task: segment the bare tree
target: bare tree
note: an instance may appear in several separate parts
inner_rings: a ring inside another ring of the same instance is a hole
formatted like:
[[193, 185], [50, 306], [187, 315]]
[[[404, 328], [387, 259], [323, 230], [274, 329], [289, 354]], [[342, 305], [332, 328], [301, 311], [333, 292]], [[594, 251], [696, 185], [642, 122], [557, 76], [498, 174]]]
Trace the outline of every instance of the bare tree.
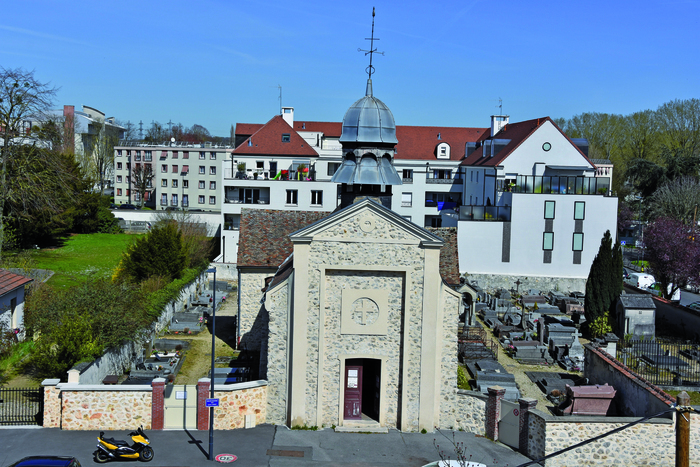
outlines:
[[700, 184], [696, 178], [692, 177], [681, 177], [667, 183], [658, 188], [653, 194], [650, 199], [651, 210], [653, 217], [668, 217], [689, 225], [696, 214], [696, 210], [700, 203]]
[[150, 164], [136, 164], [132, 170], [132, 178], [134, 190], [139, 194], [139, 199], [140, 207], [143, 207], [145, 200], [145, 194], [152, 186], [152, 182], [155, 176], [153, 172]]
[[98, 184], [100, 188], [100, 193], [102, 196], [107, 181], [111, 176], [114, 166], [114, 147], [118, 142], [118, 133], [116, 129], [103, 120], [95, 120], [91, 125], [95, 134], [91, 141], [90, 155], [91, 161], [91, 175]]
[[[42, 121], [50, 109], [54, 99], [57, 89], [35, 79], [33, 71], [26, 71], [20, 68], [14, 69], [0, 68], [0, 133], [3, 139], [0, 151], [0, 258], [2, 254], [2, 246], [4, 238], [4, 218], [5, 204], [8, 198], [10, 190], [8, 183], [8, 169], [16, 152], [24, 143], [23, 139], [26, 135], [26, 125], [28, 121]], [[41, 180], [29, 180], [29, 183], [42, 183]]]

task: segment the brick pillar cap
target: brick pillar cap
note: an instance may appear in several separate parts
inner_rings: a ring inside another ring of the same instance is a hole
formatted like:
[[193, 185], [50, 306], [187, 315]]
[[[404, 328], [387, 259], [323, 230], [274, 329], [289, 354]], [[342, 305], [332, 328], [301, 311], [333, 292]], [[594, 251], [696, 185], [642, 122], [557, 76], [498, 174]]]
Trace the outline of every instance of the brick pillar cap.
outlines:
[[487, 389], [490, 395], [492, 393], [495, 394], [504, 394], [506, 390], [506, 389], [500, 386], [494, 386], [492, 387], [488, 387]]
[[211, 383], [211, 379], [206, 377], [202, 378], [201, 377], [198, 381], [198, 383], [206, 383], [210, 384]]
[[43, 386], [55, 386], [59, 384], [60, 383], [60, 379], [44, 379], [41, 384]]
[[538, 401], [537, 399], [533, 398], [521, 398], [517, 400], [519, 403], [528, 404], [532, 404], [534, 403], [536, 405]]
[[155, 378], [152, 380], [152, 384], [165, 384], [166, 380], [165, 378]]

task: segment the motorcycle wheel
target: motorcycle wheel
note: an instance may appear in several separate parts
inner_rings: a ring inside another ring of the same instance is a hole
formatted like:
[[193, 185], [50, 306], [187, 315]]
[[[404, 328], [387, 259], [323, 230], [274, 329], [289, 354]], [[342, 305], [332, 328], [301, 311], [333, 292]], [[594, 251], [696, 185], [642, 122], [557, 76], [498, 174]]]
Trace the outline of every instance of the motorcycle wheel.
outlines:
[[144, 462], [150, 462], [154, 457], [154, 453], [153, 449], [149, 446], [145, 446], [141, 452], [140, 451], [139, 459], [143, 461]]
[[98, 463], [103, 463], [107, 462], [110, 458], [110, 456], [106, 453], [100, 449], [98, 449], [95, 453], [95, 461]]

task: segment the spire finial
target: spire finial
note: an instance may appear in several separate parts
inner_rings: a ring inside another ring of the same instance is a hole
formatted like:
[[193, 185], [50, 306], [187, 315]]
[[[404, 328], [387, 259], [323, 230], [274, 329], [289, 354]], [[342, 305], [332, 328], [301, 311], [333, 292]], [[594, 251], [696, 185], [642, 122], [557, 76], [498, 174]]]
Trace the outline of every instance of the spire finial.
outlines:
[[[365, 40], [370, 40], [370, 50], [365, 50], [358, 47], [358, 51], [365, 52], [365, 56], [368, 55], [370, 56], [369, 66], [365, 69], [368, 74], [368, 83], [371, 83], [371, 77], [374, 72], [374, 68], [372, 64], [373, 54], [379, 54], [384, 55], [384, 52], [378, 52], [374, 45], [374, 41], [380, 38], [374, 38], [374, 27], [375, 9], [373, 6], [372, 19], [372, 33], [370, 38], [366, 38]], [[368, 93], [371, 89], [371, 85], [368, 85]]]

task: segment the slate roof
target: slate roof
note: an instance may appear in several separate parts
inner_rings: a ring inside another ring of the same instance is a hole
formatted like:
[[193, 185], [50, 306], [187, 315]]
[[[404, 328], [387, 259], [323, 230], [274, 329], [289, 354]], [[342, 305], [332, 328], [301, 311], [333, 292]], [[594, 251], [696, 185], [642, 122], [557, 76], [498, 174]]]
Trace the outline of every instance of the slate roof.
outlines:
[[293, 245], [289, 238], [289, 234], [301, 229], [329, 215], [329, 212], [307, 211], [289, 211], [262, 209], [253, 209], [243, 208], [241, 212], [240, 231], [237, 263], [237, 267], [272, 267], [277, 268], [293, 251]]
[[490, 133], [490, 128], [433, 127], [425, 126], [397, 126], [397, 132], [396, 159], [405, 160], [416, 160], [437, 159], [437, 146], [441, 143], [447, 143], [450, 147], [450, 160], [459, 161], [465, 157], [466, 142], [478, 142], [488, 137]]
[[[318, 157], [318, 153], [284, 120], [282, 116], [277, 115], [260, 128], [236, 148], [232, 152], [232, 154], [239, 155], [267, 155], [297, 157], [301, 156], [308, 157]], [[282, 137], [283, 134], [290, 134], [289, 142], [283, 142]], [[253, 141], [250, 145], [248, 141]]]
[[620, 297], [620, 301], [626, 309], [655, 309], [656, 307], [651, 295], [649, 294], [621, 294]]
[[613, 165], [613, 162], [609, 159], [591, 159], [592, 162], [596, 165]]
[[294, 131], [302, 131], [321, 132], [327, 137], [340, 137], [342, 130], [342, 122], [322, 122], [294, 121]]
[[507, 139], [511, 141], [496, 154], [492, 157], [482, 157], [484, 146], [479, 147], [468, 157], [460, 165], [494, 167], [499, 165], [516, 149], [541, 126], [547, 122], [552, 123], [580, 154], [583, 157], [594, 166], [595, 165], [571, 140], [549, 117], [544, 117], [505, 125], [494, 137], [489, 139]]
[[453, 227], [447, 228], [432, 228], [425, 228], [431, 233], [443, 239], [445, 243], [440, 252], [440, 272], [443, 279], [451, 286], [457, 286], [460, 282], [458, 255], [457, 229]]
[[18, 274], [13, 273], [5, 269], [0, 269], [0, 297], [8, 293], [26, 285], [27, 283], [32, 282], [32, 279]]

